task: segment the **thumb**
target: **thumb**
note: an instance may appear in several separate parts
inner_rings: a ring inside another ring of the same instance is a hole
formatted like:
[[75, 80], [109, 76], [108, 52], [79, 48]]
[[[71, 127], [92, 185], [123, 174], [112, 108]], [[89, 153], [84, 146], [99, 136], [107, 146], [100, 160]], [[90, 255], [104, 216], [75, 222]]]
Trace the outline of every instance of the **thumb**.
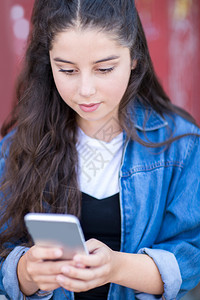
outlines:
[[86, 243], [87, 248], [89, 252], [89, 253], [93, 253], [94, 251], [103, 246], [104, 246], [104, 244], [98, 240], [93, 238], [91, 239], [89, 239]]

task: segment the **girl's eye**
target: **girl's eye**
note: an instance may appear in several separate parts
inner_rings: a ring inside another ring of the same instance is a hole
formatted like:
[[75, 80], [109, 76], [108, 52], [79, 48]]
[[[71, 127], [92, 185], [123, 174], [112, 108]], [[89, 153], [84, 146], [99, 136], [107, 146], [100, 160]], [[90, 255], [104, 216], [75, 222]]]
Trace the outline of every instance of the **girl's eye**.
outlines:
[[102, 74], [106, 74], [113, 71], [114, 69], [114, 67], [109, 67], [111, 68], [99, 68], [98, 71]]
[[69, 70], [61, 69], [58, 71], [64, 73], [68, 75], [73, 75], [77, 73], [77, 70], [73, 69], [67, 69]]
[[[59, 69], [59, 72], [65, 73], [67, 75], [74, 75], [78, 73], [78, 70], [74, 69]], [[95, 70], [101, 74], [106, 74], [112, 72], [114, 69], [114, 67], [109, 67], [111, 68], [97, 68], [99, 69]]]

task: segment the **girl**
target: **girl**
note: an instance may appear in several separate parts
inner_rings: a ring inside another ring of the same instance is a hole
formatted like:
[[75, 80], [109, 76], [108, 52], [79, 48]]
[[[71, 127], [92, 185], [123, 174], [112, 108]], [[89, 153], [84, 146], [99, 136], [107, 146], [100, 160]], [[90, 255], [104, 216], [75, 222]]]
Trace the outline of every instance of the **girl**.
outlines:
[[[24, 66], [17, 88], [18, 103], [9, 122], [2, 127], [1, 158], [1, 269], [0, 291], [10, 299], [97, 299], [176, 299], [180, 298], [200, 281], [200, 184], [200, 164], [199, 130], [194, 121], [186, 112], [172, 105], [158, 81], [154, 72], [143, 30], [133, 0], [36, 0], [32, 18], [32, 28]], [[80, 218], [90, 256], [76, 255], [72, 261], [59, 260], [62, 256], [62, 249], [33, 246], [31, 239], [26, 230], [23, 219], [27, 212], [72, 213]]]

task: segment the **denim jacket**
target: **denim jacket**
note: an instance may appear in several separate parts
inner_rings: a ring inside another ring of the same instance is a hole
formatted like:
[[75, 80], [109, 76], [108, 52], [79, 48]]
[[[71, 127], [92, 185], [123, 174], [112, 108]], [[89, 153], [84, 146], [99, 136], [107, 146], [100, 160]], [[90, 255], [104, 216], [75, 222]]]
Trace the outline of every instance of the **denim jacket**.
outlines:
[[[196, 286], [200, 280], [200, 144], [200, 138], [196, 134], [200, 134], [200, 130], [194, 125], [175, 114], [162, 118], [158, 113], [143, 107], [139, 102], [128, 109], [138, 134], [143, 140], [155, 143], [165, 141], [173, 131], [173, 136], [189, 133], [193, 134], [179, 139], [171, 143], [169, 147], [150, 148], [128, 138], [124, 131], [124, 147], [122, 161], [119, 176], [121, 217], [121, 252], [147, 254], [153, 259], [158, 268], [164, 283], [164, 294], [159, 296], [146, 294], [112, 283], [108, 295], [108, 300], [153, 299], [179, 299], [189, 290]], [[0, 271], [0, 293], [4, 294], [10, 299], [24, 299], [19, 289], [16, 271], [18, 260], [28, 249], [17, 245], [2, 264]], [[73, 293], [60, 288], [47, 294], [40, 291], [36, 294], [25, 298], [30, 300], [43, 299], [58, 299], [74, 299]], [[0, 172], [3, 173], [5, 161], [1, 155], [0, 166]], [[0, 146], [9, 138], [5, 137]]]

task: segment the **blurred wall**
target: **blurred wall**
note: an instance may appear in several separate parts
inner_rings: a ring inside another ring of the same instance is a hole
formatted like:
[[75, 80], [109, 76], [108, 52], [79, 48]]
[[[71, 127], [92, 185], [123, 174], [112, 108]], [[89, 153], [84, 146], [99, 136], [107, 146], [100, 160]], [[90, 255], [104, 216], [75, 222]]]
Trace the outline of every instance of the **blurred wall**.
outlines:
[[0, 127], [4, 120], [5, 120], [12, 108], [14, 101], [15, 80], [20, 69], [20, 63], [23, 57], [30, 26], [29, 23], [32, 8], [33, 4], [33, 0], [0, 0], [0, 90], [1, 94], [0, 101]]
[[[165, 89], [174, 103], [188, 110], [197, 120], [200, 125], [200, 107], [198, 99], [200, 92], [200, 55], [198, 49], [200, 49], [200, 0], [135, 0], [143, 23], [155, 69]], [[33, 0], [0, 0], [0, 88], [1, 92], [0, 105], [0, 126], [10, 111], [13, 101], [14, 81], [20, 68], [20, 62], [23, 56], [26, 39], [29, 31], [29, 22]]]
[[136, 0], [137, 5], [144, 27], [155, 69], [166, 91], [174, 103], [184, 108], [192, 114], [200, 125], [200, 106], [199, 102], [200, 86], [200, 6], [200, 0]]

